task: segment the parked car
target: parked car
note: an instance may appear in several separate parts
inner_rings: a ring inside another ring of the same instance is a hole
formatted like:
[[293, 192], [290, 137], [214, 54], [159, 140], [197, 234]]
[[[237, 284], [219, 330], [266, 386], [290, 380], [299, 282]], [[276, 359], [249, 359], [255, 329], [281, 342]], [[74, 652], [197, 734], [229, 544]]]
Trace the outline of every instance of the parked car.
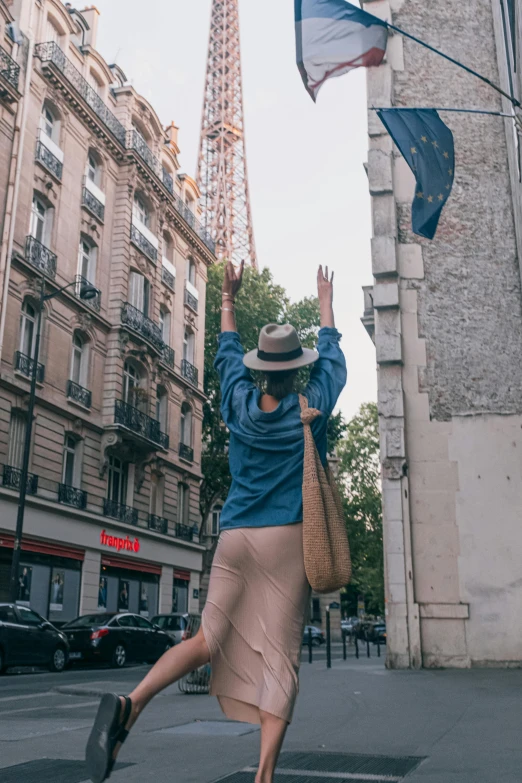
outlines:
[[66, 624], [63, 628], [69, 642], [70, 650], [69, 661], [106, 662], [119, 669], [129, 662], [154, 662], [174, 644], [168, 635], [143, 617], [130, 613], [100, 613], [83, 615]]
[[57, 629], [48, 621], [30, 608], [8, 603], [0, 603], [0, 675], [9, 667], [20, 666], [44, 666], [55, 672], [62, 672], [67, 665], [69, 653], [69, 645], [66, 635]]
[[370, 636], [370, 640], [376, 643], [386, 644], [387, 638], [386, 631], [386, 627], [385, 623], [374, 623], [371, 629]]
[[355, 617], [350, 618], [341, 620], [341, 628], [344, 632], [349, 633], [353, 633], [357, 630], [359, 623], [359, 619]]
[[318, 628], [314, 626], [308, 625], [304, 628], [303, 643], [305, 645], [309, 644], [309, 635], [311, 630], [312, 636], [312, 646], [318, 646], [322, 645], [325, 641], [324, 635], [322, 631]]
[[152, 618], [151, 622], [167, 633], [174, 643], [177, 644], [196, 635], [201, 624], [201, 615], [185, 613], [172, 613], [170, 614], [162, 614], [156, 615]]

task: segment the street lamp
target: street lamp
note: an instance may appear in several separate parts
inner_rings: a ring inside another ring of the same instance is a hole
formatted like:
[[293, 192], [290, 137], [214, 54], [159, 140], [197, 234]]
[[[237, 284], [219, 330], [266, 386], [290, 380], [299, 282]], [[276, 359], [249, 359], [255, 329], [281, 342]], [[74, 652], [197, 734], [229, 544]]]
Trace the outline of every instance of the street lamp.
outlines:
[[18, 596], [18, 578], [26, 498], [29, 462], [35, 401], [38, 364], [40, 345], [42, 314], [44, 303], [52, 299], [65, 290], [77, 285], [79, 298], [85, 301], [91, 300], [99, 295], [99, 290], [83, 279], [79, 281], [75, 280], [51, 294], [45, 295], [45, 277], [42, 276], [40, 290], [37, 327], [31, 377], [31, 382], [28, 406], [20, 484], [20, 491], [10, 579], [10, 602], [15, 603]]

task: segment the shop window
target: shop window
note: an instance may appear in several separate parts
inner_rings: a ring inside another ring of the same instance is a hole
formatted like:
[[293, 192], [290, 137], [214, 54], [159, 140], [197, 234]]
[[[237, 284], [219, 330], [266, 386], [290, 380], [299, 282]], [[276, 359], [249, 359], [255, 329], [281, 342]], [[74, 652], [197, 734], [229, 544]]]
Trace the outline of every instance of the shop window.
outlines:
[[52, 210], [48, 208], [40, 197], [34, 194], [32, 204], [30, 226], [29, 234], [42, 244], [48, 246], [50, 242], [51, 227], [52, 219]]
[[211, 516], [211, 528], [210, 535], [214, 537], [219, 536], [220, 530], [220, 523], [222, 508], [221, 504], [213, 508]]
[[186, 278], [188, 282], [194, 286], [196, 285], [196, 265], [193, 259], [188, 258], [186, 268]]
[[143, 200], [140, 196], [135, 196], [133, 202], [133, 217], [140, 222], [147, 228], [150, 228], [151, 219], [150, 216], [150, 212], [147, 206]]
[[192, 447], [192, 409], [188, 403], [183, 403], [181, 409], [181, 427], [180, 429], [181, 443], [189, 447]]
[[96, 267], [97, 249], [95, 245], [83, 238], [82, 238], [79, 245], [78, 266], [78, 274], [90, 283], [94, 283], [96, 276]]
[[130, 304], [146, 316], [148, 316], [150, 295], [150, 283], [143, 275], [137, 272], [131, 270], [129, 281], [129, 300]]
[[188, 602], [189, 582], [184, 580], [175, 578], [173, 581], [173, 590], [172, 613], [186, 613], [188, 610]]
[[23, 456], [26, 428], [26, 418], [25, 414], [19, 411], [11, 411], [9, 430], [9, 437], [7, 461], [10, 466], [18, 469], [22, 469]]
[[183, 359], [193, 365], [195, 364], [195, 336], [193, 332], [187, 327], [184, 332], [183, 349]]
[[62, 483], [70, 487], [78, 487], [80, 482], [79, 480], [80, 468], [79, 450], [80, 442], [72, 435], [66, 432], [64, 439], [62, 477]]
[[189, 525], [189, 495], [190, 491], [189, 486], [181, 482], [178, 485], [178, 523], [180, 524]]
[[32, 358], [34, 357], [36, 338], [36, 319], [37, 317], [35, 309], [30, 301], [26, 299], [22, 306], [20, 324], [20, 338], [19, 349], [21, 353]]
[[108, 499], [120, 505], [125, 505], [127, 497], [128, 471], [128, 465], [116, 457], [110, 457], [108, 471]]

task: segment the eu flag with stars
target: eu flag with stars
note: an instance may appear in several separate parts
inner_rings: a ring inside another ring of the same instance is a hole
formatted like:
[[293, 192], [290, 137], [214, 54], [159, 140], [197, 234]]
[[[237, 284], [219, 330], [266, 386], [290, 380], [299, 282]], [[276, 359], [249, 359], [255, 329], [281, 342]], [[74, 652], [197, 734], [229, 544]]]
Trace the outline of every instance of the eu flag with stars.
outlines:
[[378, 115], [416, 177], [416, 188], [412, 208], [412, 225], [414, 233], [431, 240], [435, 235], [442, 210], [450, 196], [454, 180], [455, 159], [453, 134], [440, 118], [436, 110], [430, 109], [390, 109], [378, 109]]

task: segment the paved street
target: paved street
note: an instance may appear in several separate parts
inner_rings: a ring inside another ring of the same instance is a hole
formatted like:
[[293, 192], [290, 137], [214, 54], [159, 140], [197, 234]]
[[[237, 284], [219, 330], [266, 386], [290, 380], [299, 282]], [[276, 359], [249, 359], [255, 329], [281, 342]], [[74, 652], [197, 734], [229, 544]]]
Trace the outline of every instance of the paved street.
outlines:
[[[391, 672], [384, 669], [383, 660], [350, 657], [347, 663], [336, 659], [330, 672], [322, 659], [311, 665], [303, 664], [301, 693], [285, 750], [308, 752], [426, 757], [408, 777], [408, 783], [521, 783], [522, 753], [520, 742], [522, 670]], [[80, 760], [97, 704], [97, 694], [109, 689], [125, 693], [143, 676], [146, 666], [117, 671], [109, 669], [72, 670], [60, 675], [46, 673], [8, 674], [0, 680], [0, 780], [15, 783], [83, 783], [82, 768], [50, 762], [47, 774], [39, 760]], [[122, 767], [110, 779], [115, 783], [162, 782], [207, 783], [255, 764], [259, 738], [257, 729], [226, 723], [214, 699], [207, 696], [184, 696], [174, 686], [155, 700], [138, 724], [121, 756]], [[295, 776], [287, 772], [278, 779], [290, 783], [348, 780], [399, 781], [402, 777], [337, 772], [333, 779], [327, 773]], [[239, 783], [254, 781], [252, 772], [234, 778]], [[305, 757], [287, 757], [287, 768]], [[241, 736], [226, 735], [239, 729]], [[34, 763], [16, 768], [25, 762]]]

